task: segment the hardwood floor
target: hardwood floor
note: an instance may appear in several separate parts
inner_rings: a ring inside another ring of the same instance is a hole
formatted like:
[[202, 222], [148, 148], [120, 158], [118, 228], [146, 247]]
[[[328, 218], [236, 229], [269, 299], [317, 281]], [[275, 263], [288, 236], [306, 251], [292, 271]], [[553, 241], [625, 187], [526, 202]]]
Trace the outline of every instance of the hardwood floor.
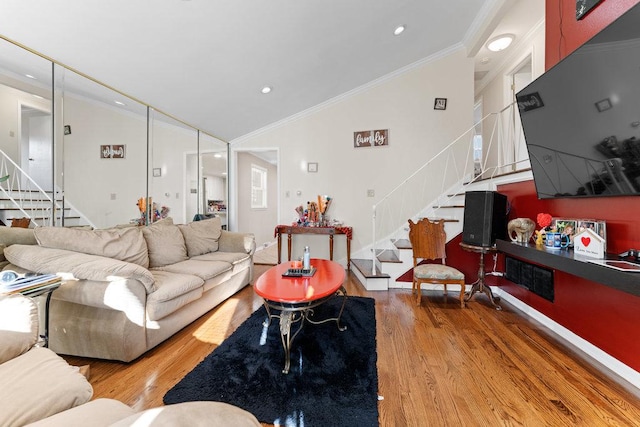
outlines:
[[[385, 292], [366, 292], [352, 274], [348, 274], [346, 287], [350, 295], [369, 296], [376, 299], [377, 339], [379, 387], [380, 426], [484, 426], [507, 425], [544, 426], [640, 426], [640, 400], [638, 396], [593, 367], [553, 337], [539, 325], [525, 318], [503, 301], [501, 312], [490, 308], [484, 296], [478, 295], [462, 310], [453, 292], [446, 299], [441, 292], [426, 292], [421, 307], [416, 307], [409, 290], [392, 290]], [[118, 399], [140, 410], [161, 405], [164, 394], [240, 325], [262, 302], [248, 287], [156, 348], [129, 364], [73, 357], [64, 357], [74, 365], [90, 364], [94, 398], [105, 397]], [[256, 278], [270, 266], [256, 266]]]

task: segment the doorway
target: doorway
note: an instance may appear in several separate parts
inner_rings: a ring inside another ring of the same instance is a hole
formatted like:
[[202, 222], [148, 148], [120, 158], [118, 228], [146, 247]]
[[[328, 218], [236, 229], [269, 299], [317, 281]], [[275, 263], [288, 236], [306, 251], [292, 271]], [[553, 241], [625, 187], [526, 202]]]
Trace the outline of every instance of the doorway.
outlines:
[[[249, 149], [245, 150], [233, 150], [233, 169], [235, 174], [234, 187], [231, 191], [235, 198], [234, 203], [234, 231], [254, 233], [257, 247], [273, 244], [274, 240], [274, 228], [278, 225], [280, 208], [279, 187], [279, 153], [277, 149]], [[266, 182], [262, 190], [266, 190], [266, 194], [260, 194], [265, 203], [258, 207], [251, 201], [254, 190], [252, 180], [253, 176], [252, 171], [258, 169], [263, 170]]]
[[[53, 192], [53, 178], [52, 123], [52, 118], [50, 112], [23, 104], [20, 104], [20, 159], [19, 163], [24, 172], [39, 186], [46, 192]], [[27, 183], [23, 182], [23, 188], [27, 188]]]

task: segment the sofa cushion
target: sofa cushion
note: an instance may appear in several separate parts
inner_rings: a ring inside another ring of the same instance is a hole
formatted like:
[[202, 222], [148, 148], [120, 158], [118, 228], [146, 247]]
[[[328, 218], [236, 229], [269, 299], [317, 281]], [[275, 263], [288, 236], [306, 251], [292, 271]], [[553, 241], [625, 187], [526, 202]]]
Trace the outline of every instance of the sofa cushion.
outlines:
[[204, 280], [197, 276], [189, 274], [182, 274], [165, 271], [152, 270], [156, 285], [156, 291], [148, 296], [148, 301], [157, 301], [162, 302], [167, 301], [196, 289], [202, 287]]
[[101, 281], [118, 281], [124, 278], [137, 279], [145, 288], [147, 293], [154, 292], [154, 279], [150, 271], [139, 265], [114, 259], [61, 249], [56, 249], [30, 245], [19, 245], [15, 244], [5, 249], [5, 255], [11, 263], [33, 272], [41, 274], [58, 274], [65, 278], [71, 278]]
[[261, 425], [253, 414], [241, 408], [222, 402], [194, 401], [152, 408], [123, 419], [109, 427], [117, 427], [145, 426], [152, 427], [178, 427], [182, 426], [195, 427], [223, 426], [246, 427], [260, 427]]
[[177, 226], [173, 225], [166, 225], [161, 224], [154, 224], [142, 228], [142, 232], [147, 244], [149, 259], [149, 267], [154, 268], [176, 263], [188, 259], [185, 241], [182, 234]]
[[0, 376], [4, 384], [11, 384], [11, 387], [0, 387], [0, 400], [3, 408], [0, 412], [0, 425], [24, 425], [41, 419], [89, 401], [93, 393], [91, 385], [79, 371], [77, 367], [70, 366], [66, 361], [47, 348], [35, 348], [22, 355], [0, 365]]
[[34, 301], [30, 298], [25, 297], [19, 294], [12, 295], [0, 296], [0, 364], [1, 364], [22, 354], [29, 350], [37, 341], [38, 337], [38, 308]]
[[62, 412], [29, 425], [29, 427], [85, 427], [90, 424], [93, 426], [106, 426], [135, 414], [135, 410], [118, 400], [105, 398], [98, 398], [87, 403]]
[[145, 240], [138, 228], [95, 230], [59, 227], [38, 227], [33, 231], [40, 246], [51, 248], [70, 250], [87, 254], [102, 256], [136, 264], [146, 268], [149, 266], [149, 258]]
[[250, 255], [246, 253], [228, 252], [222, 252], [218, 251], [218, 252], [209, 253], [198, 256], [192, 257], [191, 260], [200, 261], [221, 261], [226, 262], [232, 264], [237, 264], [242, 262], [250, 258]]
[[182, 262], [169, 265], [152, 270], [152, 275], [157, 271], [165, 271], [173, 273], [195, 275], [205, 281], [232, 269], [232, 265], [228, 262], [218, 261], [204, 262], [193, 260], [187, 260]]
[[156, 291], [148, 296], [147, 300], [146, 309], [148, 319], [153, 321], [161, 319], [170, 314], [178, 310], [187, 304], [200, 298], [204, 292], [203, 287], [204, 281], [200, 278], [196, 276], [187, 274], [178, 274], [165, 271], [161, 271], [151, 270], [156, 280]]
[[0, 227], [0, 262], [6, 261], [4, 254], [4, 249], [13, 244], [37, 245], [37, 241], [34, 233], [34, 229], [17, 228], [7, 227]]
[[220, 217], [216, 217], [210, 219], [192, 222], [188, 224], [182, 224], [178, 226], [184, 237], [189, 257], [200, 255], [218, 250], [218, 241], [221, 235], [222, 230]]

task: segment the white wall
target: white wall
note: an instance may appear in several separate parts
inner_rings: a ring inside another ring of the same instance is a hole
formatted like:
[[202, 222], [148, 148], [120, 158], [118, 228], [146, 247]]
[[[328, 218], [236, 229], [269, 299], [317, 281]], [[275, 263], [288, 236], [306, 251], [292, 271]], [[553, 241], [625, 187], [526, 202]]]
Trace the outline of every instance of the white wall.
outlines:
[[[371, 213], [373, 204], [444, 147], [471, 127], [473, 115], [473, 62], [461, 48], [446, 56], [428, 61], [362, 88], [297, 117], [232, 142], [231, 150], [254, 148], [280, 148], [280, 223], [288, 224], [292, 222], [295, 207], [316, 199], [318, 194], [326, 194], [334, 198], [328, 214], [354, 228], [352, 254], [372, 243]], [[385, 147], [365, 148], [354, 148], [353, 132], [374, 129], [389, 129], [389, 145]], [[305, 244], [312, 246], [313, 256], [328, 257], [327, 236], [295, 236], [293, 254], [298, 253]], [[337, 236], [334, 251], [334, 259], [341, 260], [347, 259], [343, 236]], [[441, 112], [433, 109], [435, 97], [448, 98], [447, 109]], [[318, 162], [318, 173], [308, 173], [306, 162]], [[253, 232], [265, 229], [273, 231], [273, 224], [255, 224]], [[376, 198], [367, 197], [367, 189], [374, 189]]]
[[[536, 78], [543, 74], [545, 69], [545, 28], [542, 21], [522, 40], [518, 42], [500, 66], [492, 70], [493, 78], [476, 90], [476, 99], [482, 99], [483, 116], [499, 112], [512, 102], [510, 86], [510, 75], [530, 56], [532, 68], [532, 79]], [[483, 124], [483, 141], [485, 153], [488, 153], [489, 159], [486, 165], [490, 167], [498, 164], [498, 151], [497, 142], [494, 142], [490, 150], [488, 145], [494, 130], [494, 118], [488, 118]]]

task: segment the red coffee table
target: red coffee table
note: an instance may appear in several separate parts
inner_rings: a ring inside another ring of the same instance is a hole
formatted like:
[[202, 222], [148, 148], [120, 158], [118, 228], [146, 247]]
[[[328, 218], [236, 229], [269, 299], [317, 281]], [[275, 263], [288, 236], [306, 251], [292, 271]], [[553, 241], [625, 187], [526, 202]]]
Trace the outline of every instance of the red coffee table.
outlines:
[[[290, 267], [290, 263], [279, 264], [269, 269], [258, 278], [254, 285], [255, 292], [263, 298], [268, 317], [267, 327], [272, 318], [279, 318], [281, 339], [285, 353], [285, 365], [282, 372], [288, 374], [290, 366], [290, 352], [292, 343], [306, 321], [312, 324], [319, 324], [331, 321], [335, 321], [340, 332], [346, 330], [346, 326], [341, 326], [340, 322], [347, 296], [347, 292], [343, 285], [346, 276], [344, 268], [338, 263], [323, 259], [311, 259], [311, 264], [316, 270], [314, 275], [309, 277], [283, 277]], [[313, 318], [313, 309], [338, 294], [343, 295], [343, 303], [337, 317], [318, 320]], [[291, 325], [298, 323], [297, 329], [291, 335]], [[273, 314], [271, 310], [276, 310], [280, 314]]]

